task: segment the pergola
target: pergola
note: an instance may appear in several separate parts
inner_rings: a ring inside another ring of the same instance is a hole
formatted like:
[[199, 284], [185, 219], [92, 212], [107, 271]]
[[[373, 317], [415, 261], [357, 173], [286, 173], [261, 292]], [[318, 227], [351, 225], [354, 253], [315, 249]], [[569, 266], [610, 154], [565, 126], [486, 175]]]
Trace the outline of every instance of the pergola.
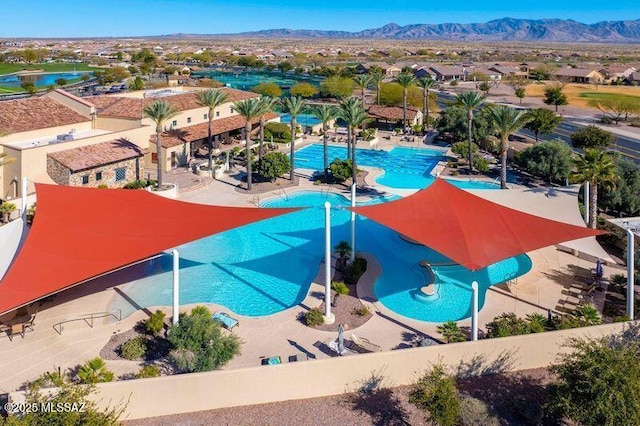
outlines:
[[[37, 212], [33, 225], [26, 239], [0, 283], [0, 315], [82, 283], [103, 274], [143, 260], [173, 247], [237, 227], [297, 210], [286, 208], [271, 209], [213, 206], [182, 202], [161, 197], [142, 190], [84, 188], [41, 184], [36, 184]], [[174, 267], [178, 257], [174, 253]]]

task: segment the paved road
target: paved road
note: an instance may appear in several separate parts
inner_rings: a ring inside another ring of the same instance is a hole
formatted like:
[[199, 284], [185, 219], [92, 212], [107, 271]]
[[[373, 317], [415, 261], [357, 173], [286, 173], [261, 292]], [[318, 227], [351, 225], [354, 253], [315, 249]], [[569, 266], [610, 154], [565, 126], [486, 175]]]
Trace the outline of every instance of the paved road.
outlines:
[[[614, 133], [614, 140], [611, 147], [612, 150], [619, 152], [625, 157], [640, 165], [640, 137], [636, 138], [628, 136], [619, 135]], [[570, 135], [586, 125], [575, 121], [577, 119], [571, 118], [565, 118], [551, 135], [540, 135], [540, 139], [546, 139], [544, 140], [559, 138], [572, 146]], [[447, 103], [454, 99], [454, 95], [447, 93], [437, 92], [438, 98], [437, 105], [441, 108], [448, 106]], [[520, 135], [535, 139], [534, 133], [523, 128], [519, 133]]]

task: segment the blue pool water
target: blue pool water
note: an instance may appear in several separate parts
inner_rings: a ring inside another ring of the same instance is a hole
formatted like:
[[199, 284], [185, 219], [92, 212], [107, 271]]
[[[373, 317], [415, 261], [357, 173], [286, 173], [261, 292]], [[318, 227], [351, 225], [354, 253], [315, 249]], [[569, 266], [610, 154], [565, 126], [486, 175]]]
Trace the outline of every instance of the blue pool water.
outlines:
[[[261, 316], [275, 313], [299, 304], [308, 292], [309, 284], [316, 275], [324, 252], [324, 210], [321, 206], [328, 200], [335, 207], [332, 211], [332, 238], [336, 243], [349, 238], [349, 211], [342, 208], [350, 203], [343, 195], [301, 191], [285, 196], [278, 196], [264, 201], [262, 207], [317, 206], [212, 236], [178, 247], [181, 255], [180, 298], [181, 304], [204, 303], [217, 303], [225, 306], [234, 313], [250, 316]], [[470, 282], [477, 280], [480, 286], [480, 307], [484, 302], [485, 291], [491, 285], [524, 273], [531, 267], [530, 260], [525, 255], [503, 261], [479, 271], [471, 272], [459, 266], [437, 267], [439, 299], [435, 301], [420, 301], [415, 293], [424, 283], [424, 276], [418, 265], [419, 260], [428, 259], [432, 262], [449, 262], [445, 257], [425, 247], [404, 241], [393, 230], [361, 217], [357, 217], [357, 250], [374, 254], [381, 263], [383, 271], [375, 285], [375, 293], [384, 305], [402, 315], [424, 321], [437, 322], [462, 319], [470, 316]], [[120, 295], [115, 297], [110, 309], [122, 309], [125, 316], [142, 307], [170, 305], [172, 300], [171, 259], [169, 255], [128, 268], [127, 275], [136, 274], [139, 278], [121, 287]], [[371, 202], [385, 201], [379, 198]]]
[[52, 85], [56, 85], [56, 80], [62, 78], [66, 79], [68, 82], [79, 79], [81, 78], [83, 74], [87, 74], [92, 75], [92, 72], [81, 72], [65, 72], [57, 73], [35, 74], [20, 76], [14, 74], [8, 75], [0, 75], [0, 85], [6, 86], [19, 87], [23, 81], [32, 81], [36, 87], [43, 87]]
[[[321, 124], [321, 120], [313, 115], [309, 114], [301, 114], [296, 117], [296, 122], [298, 125], [310, 127]], [[281, 121], [282, 123], [289, 124], [291, 123], [291, 114], [285, 113], [280, 115]]]
[[[403, 189], [422, 189], [433, 183], [434, 179], [430, 174], [434, 166], [444, 158], [442, 151], [425, 149], [419, 149], [407, 147], [396, 147], [389, 151], [365, 149], [357, 149], [357, 156], [356, 161], [359, 166], [369, 166], [384, 169], [385, 173], [377, 178], [375, 182], [389, 187]], [[296, 152], [295, 163], [296, 168], [303, 168], [317, 170], [323, 170], [323, 145], [315, 144], [301, 149]], [[461, 188], [468, 189], [495, 189], [500, 187], [489, 182], [452, 179], [448, 181]], [[347, 153], [346, 147], [328, 146], [328, 153], [329, 162], [336, 158], [346, 159]]]

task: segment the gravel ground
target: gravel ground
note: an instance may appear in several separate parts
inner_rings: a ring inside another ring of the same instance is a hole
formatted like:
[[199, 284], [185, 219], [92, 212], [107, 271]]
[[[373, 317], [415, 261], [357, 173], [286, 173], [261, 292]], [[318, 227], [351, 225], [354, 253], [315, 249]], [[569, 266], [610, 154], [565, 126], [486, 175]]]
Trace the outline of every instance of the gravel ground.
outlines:
[[[346, 394], [328, 397], [237, 407], [137, 420], [124, 422], [128, 426], [178, 425], [182, 426], [205, 425], [389, 425], [427, 425], [422, 412], [408, 402], [409, 386], [392, 388], [379, 388], [375, 391]], [[553, 378], [545, 369], [535, 369], [513, 373], [489, 375], [467, 379], [459, 382], [459, 390], [484, 401], [498, 414], [502, 425], [517, 425], [528, 424], [518, 416], [514, 407], [514, 400], [522, 401], [522, 406], [529, 407], [534, 406], [543, 399], [543, 386], [549, 383]]]
[[[363, 306], [359, 299], [351, 295], [341, 295], [335, 300], [335, 304], [332, 308], [332, 312], [335, 316], [335, 323], [330, 325], [322, 324], [314, 328], [325, 331], [337, 331], [338, 324], [343, 324], [345, 331], [354, 329], [362, 325], [372, 317], [371, 313], [364, 316], [356, 315], [355, 310], [363, 307]], [[322, 303], [319, 308], [320, 310], [324, 312], [324, 303]], [[335, 292], [332, 292], [335, 298]]]

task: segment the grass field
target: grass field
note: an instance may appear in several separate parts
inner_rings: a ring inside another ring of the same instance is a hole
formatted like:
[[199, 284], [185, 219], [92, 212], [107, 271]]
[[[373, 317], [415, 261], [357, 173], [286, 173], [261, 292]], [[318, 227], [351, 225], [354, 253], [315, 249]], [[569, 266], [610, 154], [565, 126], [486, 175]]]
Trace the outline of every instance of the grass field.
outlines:
[[0, 63], [0, 75], [8, 74], [24, 70], [42, 70], [46, 72], [52, 72], [81, 71], [92, 71], [96, 69], [91, 67], [83, 63], [63, 64], [54, 63], [50, 64], [16, 64]]
[[[562, 89], [567, 96], [569, 104], [575, 106], [583, 108], [593, 108], [588, 105], [589, 100], [594, 99], [605, 99], [615, 95], [622, 95], [634, 98], [640, 101], [640, 87], [624, 86], [598, 86], [583, 84], [565, 84]], [[546, 84], [529, 84], [526, 88], [526, 96], [543, 98]]]

